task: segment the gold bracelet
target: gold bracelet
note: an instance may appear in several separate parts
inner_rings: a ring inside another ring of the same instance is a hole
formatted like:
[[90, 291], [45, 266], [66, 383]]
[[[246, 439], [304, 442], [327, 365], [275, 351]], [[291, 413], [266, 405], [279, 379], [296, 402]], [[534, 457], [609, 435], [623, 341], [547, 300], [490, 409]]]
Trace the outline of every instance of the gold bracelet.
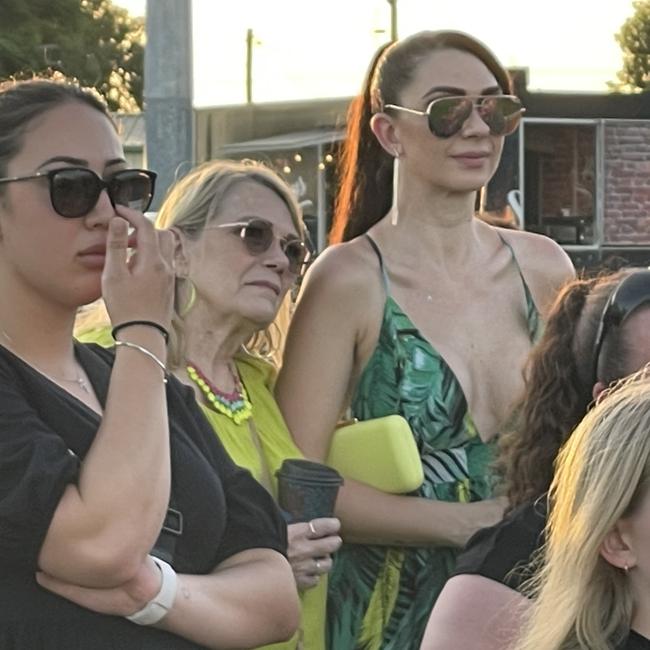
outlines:
[[115, 344], [116, 348], [122, 346], [133, 349], [137, 350], [151, 359], [160, 367], [163, 372], [163, 380], [166, 385], [168, 380], [167, 377], [168, 373], [165, 365], [156, 355], [146, 348], [138, 344], [127, 341], [117, 340], [116, 339]]

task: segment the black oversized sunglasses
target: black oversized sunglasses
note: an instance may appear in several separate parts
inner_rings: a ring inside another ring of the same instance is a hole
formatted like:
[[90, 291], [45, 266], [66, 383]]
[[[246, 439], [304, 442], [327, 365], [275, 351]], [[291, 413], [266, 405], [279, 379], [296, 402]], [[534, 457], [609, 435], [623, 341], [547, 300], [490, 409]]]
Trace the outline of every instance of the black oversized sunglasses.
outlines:
[[84, 167], [66, 167], [45, 172], [41, 172], [27, 176], [0, 178], [0, 184], [44, 178], [48, 180], [51, 204], [56, 213], [65, 218], [83, 217], [91, 212], [98, 202], [101, 192], [105, 189], [113, 206], [123, 205], [144, 213], [150, 206], [154, 193], [156, 173], [148, 170], [138, 169], [126, 169], [118, 171], [105, 180], [100, 177], [93, 171]]
[[642, 269], [624, 277], [610, 295], [603, 309], [599, 322], [593, 348], [592, 372], [593, 384], [598, 383], [598, 370], [600, 354], [608, 332], [614, 327], [620, 327], [629, 316], [639, 307], [650, 302], [650, 269]]
[[424, 111], [408, 108], [393, 104], [386, 104], [384, 108], [402, 111], [417, 115], [427, 116], [429, 129], [435, 135], [441, 138], [448, 138], [459, 132], [475, 107], [481, 119], [488, 125], [491, 135], [505, 136], [514, 132], [519, 124], [522, 115], [525, 110], [517, 97], [510, 95], [488, 95], [464, 96], [448, 96], [437, 98], [430, 102]]
[[[213, 227], [218, 228], [230, 228], [236, 231], [238, 235], [244, 243], [248, 252], [252, 255], [259, 255], [269, 250], [276, 236], [273, 230], [273, 224], [265, 219], [254, 218], [247, 221], [218, 224]], [[278, 238], [280, 248], [289, 261], [289, 272], [299, 275], [303, 273], [310, 258], [311, 253], [305, 242], [298, 237], [290, 237]]]

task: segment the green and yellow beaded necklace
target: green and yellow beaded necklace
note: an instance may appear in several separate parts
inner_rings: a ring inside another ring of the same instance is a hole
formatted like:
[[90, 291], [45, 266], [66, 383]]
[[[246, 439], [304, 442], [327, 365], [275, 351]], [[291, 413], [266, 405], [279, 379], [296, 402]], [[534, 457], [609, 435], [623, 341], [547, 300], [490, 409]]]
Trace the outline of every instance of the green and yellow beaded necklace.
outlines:
[[186, 367], [189, 378], [196, 384], [205, 397], [209, 406], [230, 419], [237, 425], [249, 419], [252, 414], [252, 406], [245, 388], [237, 374], [230, 365], [228, 366], [236, 388], [231, 392], [224, 392], [214, 386], [196, 364], [190, 362]]

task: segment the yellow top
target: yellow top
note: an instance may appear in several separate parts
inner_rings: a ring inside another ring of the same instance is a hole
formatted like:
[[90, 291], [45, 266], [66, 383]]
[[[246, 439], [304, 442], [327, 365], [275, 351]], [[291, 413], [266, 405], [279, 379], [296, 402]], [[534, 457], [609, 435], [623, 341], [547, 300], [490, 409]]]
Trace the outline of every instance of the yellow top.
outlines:
[[[235, 360], [241, 378], [253, 407], [253, 425], [258, 437], [262, 454], [261, 456], [248, 420], [237, 424], [226, 416], [201, 403], [203, 411], [225, 448], [235, 463], [248, 469], [257, 480], [270, 490], [277, 501], [277, 481], [275, 474], [285, 458], [299, 458], [303, 456], [293, 441], [273, 394], [273, 386], [276, 375], [275, 369], [270, 363], [247, 354], [240, 354]], [[289, 642], [264, 646], [264, 650], [325, 650], [324, 634], [327, 585], [327, 576], [322, 576], [315, 587], [301, 592], [302, 614], [301, 628], [297, 635]], [[109, 326], [76, 333], [76, 338], [83, 342], [94, 342], [107, 347], [114, 345]]]
[[[228, 417], [202, 404], [203, 410], [230, 456], [239, 465], [248, 469], [258, 481], [269, 488], [267, 477], [270, 477], [270, 491], [277, 500], [277, 481], [275, 474], [286, 458], [303, 458], [302, 454], [293, 441], [273, 394], [273, 386], [276, 374], [275, 369], [270, 363], [250, 355], [241, 354], [234, 360], [253, 407], [253, 424], [262, 452], [261, 456], [248, 420], [237, 425]], [[324, 634], [327, 582], [327, 577], [323, 575], [315, 587], [301, 592], [302, 614], [301, 631], [289, 642], [265, 646], [265, 650], [292, 650], [303, 647], [307, 650], [325, 650]], [[299, 646], [300, 636], [303, 641]]]

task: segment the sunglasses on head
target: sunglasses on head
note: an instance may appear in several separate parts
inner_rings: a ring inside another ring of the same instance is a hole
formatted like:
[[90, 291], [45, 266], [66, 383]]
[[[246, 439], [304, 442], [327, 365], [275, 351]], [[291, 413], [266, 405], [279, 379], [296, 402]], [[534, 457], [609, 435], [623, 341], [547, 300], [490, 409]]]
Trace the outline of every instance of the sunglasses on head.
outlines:
[[[258, 255], [268, 251], [276, 237], [273, 231], [273, 224], [265, 219], [255, 218], [248, 221], [218, 224], [214, 227], [221, 228], [230, 228], [236, 230], [244, 243], [248, 252], [252, 255]], [[281, 249], [289, 261], [289, 271], [294, 274], [300, 275], [303, 271], [310, 258], [310, 252], [304, 241], [296, 237], [291, 236], [282, 238], [277, 238]]]
[[392, 109], [418, 115], [427, 116], [429, 129], [435, 135], [441, 138], [448, 138], [459, 132], [475, 107], [483, 122], [489, 127], [491, 135], [504, 136], [509, 135], [515, 131], [525, 110], [517, 97], [509, 95], [481, 95], [479, 96], [446, 96], [435, 99], [429, 103], [425, 111], [408, 108], [393, 104], [384, 105], [386, 109]]
[[1, 178], [0, 184], [44, 178], [48, 180], [51, 204], [56, 213], [65, 218], [73, 218], [82, 217], [90, 213], [96, 205], [102, 191], [106, 190], [113, 206], [122, 205], [143, 212], [147, 210], [153, 197], [156, 175], [153, 171], [138, 169], [127, 169], [118, 171], [105, 180], [100, 177], [93, 171], [84, 167], [67, 167], [26, 176]]
[[600, 318], [593, 349], [592, 375], [594, 384], [598, 382], [598, 368], [601, 351], [608, 332], [614, 327], [620, 327], [629, 316], [639, 307], [650, 302], [650, 269], [645, 269], [633, 273], [624, 277], [610, 295], [606, 303]]

